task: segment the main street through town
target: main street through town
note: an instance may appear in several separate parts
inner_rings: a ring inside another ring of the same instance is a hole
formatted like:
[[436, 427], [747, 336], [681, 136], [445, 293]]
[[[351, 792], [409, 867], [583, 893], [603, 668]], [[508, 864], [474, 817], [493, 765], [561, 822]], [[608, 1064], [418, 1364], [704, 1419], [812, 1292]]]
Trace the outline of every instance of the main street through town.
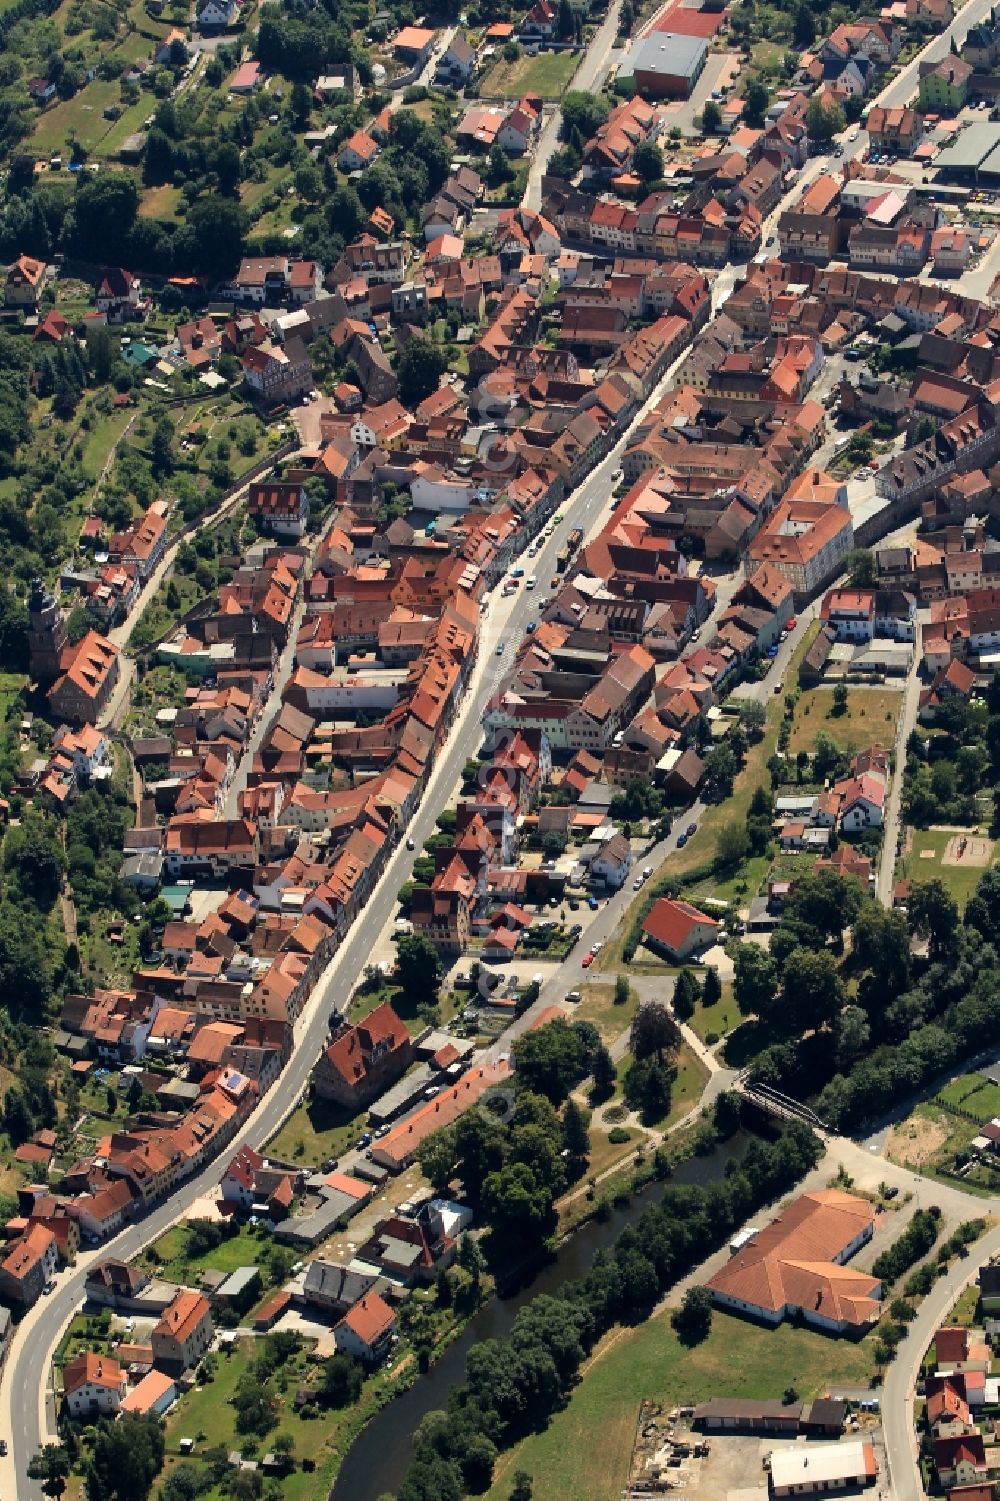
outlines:
[[[217, 1185], [222, 1166], [217, 1161], [183, 1184], [175, 1194], [98, 1249], [82, 1252], [75, 1267], [62, 1274], [51, 1296], [40, 1299], [21, 1321], [0, 1385], [0, 1435], [8, 1436], [9, 1456], [0, 1460], [0, 1501], [15, 1497], [41, 1501], [41, 1488], [26, 1479], [27, 1462], [42, 1442], [56, 1438], [50, 1379], [52, 1353], [63, 1331], [83, 1300], [86, 1272], [95, 1262], [109, 1255], [130, 1261]], [[679, 360], [671, 365], [620, 441], [562, 505], [562, 520], [531, 564], [540, 581], [537, 592], [521, 588], [511, 598], [494, 597], [483, 621], [478, 660], [445, 748], [436, 765], [417, 812], [407, 831], [418, 847], [432, 834], [439, 813], [448, 805], [466, 760], [480, 748], [482, 714], [530, 620], [535, 617], [568, 532], [578, 525], [588, 534], [607, 510], [614, 474], [631, 432], [669, 387]], [[401, 843], [390, 858], [365, 907], [318, 982], [296, 1025], [294, 1052], [278, 1080], [228, 1146], [227, 1155], [246, 1141], [258, 1146], [274, 1135], [302, 1097], [314, 1064], [327, 1038], [330, 1013], [345, 1010], [371, 956], [374, 940], [393, 916], [398, 891], [408, 875], [412, 857]], [[618, 907], [610, 904], [601, 918], [610, 926]]]
[[[51, 1296], [42, 1298], [20, 1321], [0, 1385], [0, 1435], [8, 1439], [9, 1454], [0, 1460], [0, 1501], [42, 1501], [41, 1486], [26, 1479], [27, 1462], [41, 1444], [56, 1437], [50, 1378], [52, 1354], [61, 1334], [83, 1301], [85, 1276], [91, 1266], [108, 1255], [130, 1261], [218, 1184], [221, 1165], [217, 1160], [182, 1185], [176, 1193], [98, 1249], [83, 1251], [74, 1267], [61, 1275]], [[246, 1142], [259, 1145], [273, 1136], [301, 1098], [328, 1032], [330, 1013], [345, 1010], [371, 955], [374, 940], [390, 921], [412, 858], [401, 844], [390, 858], [365, 907], [321, 977], [296, 1025], [294, 1052], [278, 1080], [234, 1138], [227, 1152]], [[463, 703], [408, 832], [419, 848], [434, 830], [435, 820], [451, 798], [465, 761], [480, 748], [483, 710], [529, 620], [537, 614], [539, 595], [520, 588], [512, 598], [494, 598], [484, 619], [478, 659]], [[933, 1318], [945, 1310], [967, 1270], [963, 1265], [939, 1283], [913, 1326], [887, 1381], [884, 1420], [895, 1496], [908, 1501], [922, 1494], [914, 1461], [910, 1400], [912, 1372]], [[564, 518], [533, 563], [542, 593], [571, 526], [591, 530], [605, 511], [627, 434], [563, 505]], [[944, 57], [953, 36], [960, 38], [992, 9], [988, 0], [970, 0], [948, 29], [930, 42], [882, 91], [878, 103], [903, 104], [915, 93], [920, 61]], [[597, 88], [609, 65], [617, 28], [617, 5], [592, 40], [577, 72], [575, 86]], [[606, 903], [587, 931], [590, 941], [610, 939], [634, 896], [628, 888]], [[813, 158], [769, 219], [764, 237], [772, 235], [779, 215], [819, 173], [839, 164], [830, 154]], [[542, 171], [557, 138], [558, 116], [550, 117], [533, 162], [525, 199], [536, 208]], [[697, 821], [703, 808], [696, 803], [667, 839], [648, 852], [648, 863], [659, 866], [669, 854], [687, 821]], [[713, 311], [720, 309], [745, 268], [730, 267], [720, 273], [713, 285]], [[547, 982], [538, 1006], [548, 1005], [564, 991], [575, 964], [570, 959]], [[803, 618], [770, 671], [761, 695], [773, 690], [806, 623]], [[674, 365], [634, 419], [633, 429], [669, 386]], [[514, 1034], [533, 1020], [534, 1010], [501, 1037], [492, 1051], [507, 1049]], [[739, 578], [721, 579], [715, 609], [723, 608]], [[861, 154], [866, 142], [863, 134], [843, 145], [845, 159]], [[1000, 1249], [998, 1230], [986, 1241], [983, 1249]], [[158, 584], [167, 563], [156, 572]]]

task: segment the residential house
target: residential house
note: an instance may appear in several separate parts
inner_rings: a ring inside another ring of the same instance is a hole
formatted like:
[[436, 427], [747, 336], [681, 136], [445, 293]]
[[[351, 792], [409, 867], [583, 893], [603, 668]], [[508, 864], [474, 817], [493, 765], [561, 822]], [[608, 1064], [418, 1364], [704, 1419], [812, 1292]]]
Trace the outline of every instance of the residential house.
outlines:
[[8, 269], [5, 285], [4, 300], [6, 306], [35, 309], [48, 269], [45, 262], [22, 254]]
[[658, 897], [642, 925], [644, 941], [651, 949], [666, 956], [672, 962], [683, 963], [699, 951], [716, 942], [720, 929], [720, 923], [686, 901]]
[[390, 1351], [396, 1332], [396, 1317], [394, 1311], [377, 1292], [369, 1291], [354, 1304], [335, 1327], [334, 1334], [337, 1350], [358, 1360], [369, 1367], [379, 1364]]
[[127, 1388], [126, 1374], [116, 1360], [107, 1355], [85, 1350], [65, 1364], [62, 1371], [64, 1403], [69, 1414], [74, 1419], [92, 1419], [98, 1416], [107, 1416], [118, 1412]]
[[211, 1345], [214, 1334], [210, 1303], [202, 1294], [188, 1290], [180, 1290], [166, 1309], [150, 1334], [154, 1363], [171, 1376], [179, 1376], [196, 1367]]

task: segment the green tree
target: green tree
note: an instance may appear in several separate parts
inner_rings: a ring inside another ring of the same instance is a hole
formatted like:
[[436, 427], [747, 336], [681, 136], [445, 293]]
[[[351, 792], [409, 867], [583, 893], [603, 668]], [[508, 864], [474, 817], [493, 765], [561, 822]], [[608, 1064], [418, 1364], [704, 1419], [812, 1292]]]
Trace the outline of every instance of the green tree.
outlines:
[[46, 1445], [30, 1459], [27, 1471], [28, 1478], [39, 1481], [46, 1496], [57, 1498], [62, 1496], [66, 1488], [71, 1470], [71, 1459], [68, 1451], [64, 1445], [51, 1443]]
[[763, 128], [765, 115], [768, 107], [769, 99], [769, 93], [766, 84], [756, 77], [752, 77], [744, 90], [744, 99], [743, 122], [752, 128]]
[[959, 925], [959, 912], [957, 903], [940, 879], [936, 878], [928, 881], [912, 883], [907, 901], [907, 915], [911, 931], [928, 941], [930, 957], [940, 960], [953, 950]]
[[712, 966], [707, 966], [705, 973], [702, 992], [702, 1003], [707, 1008], [712, 1006], [722, 999], [722, 987], [717, 969]]
[[658, 1002], [648, 1001], [639, 1007], [632, 1021], [629, 1038], [630, 1051], [638, 1061], [654, 1055], [661, 1060], [665, 1053], [675, 1052], [681, 1041], [680, 1031], [666, 1006]]
[[614, 994], [614, 1004], [617, 1006], [622, 1006], [628, 1003], [630, 992], [630, 987], [627, 977], [623, 975], [616, 976]]
[[171, 474], [174, 468], [175, 456], [175, 441], [176, 431], [174, 425], [164, 413], [157, 420], [154, 427], [151, 443], [151, 462], [154, 475], [161, 477]]
[[808, 105], [805, 116], [805, 123], [810, 139], [819, 142], [827, 142], [844, 129], [845, 121], [843, 111], [836, 105], [827, 106], [818, 98], [813, 98]]
[[720, 106], [716, 101], [709, 99], [704, 105], [702, 111], [702, 130], [704, 134], [718, 134], [722, 126], [722, 114]]
[[796, 9], [793, 27], [793, 38], [797, 47], [801, 50], [808, 50], [816, 40], [816, 26], [814, 14], [807, 3], [803, 0]]
[[437, 390], [440, 376], [447, 367], [447, 359], [443, 350], [422, 335], [408, 341], [399, 359], [397, 369], [401, 399], [410, 406], [419, 402]]
[[660, 148], [652, 141], [644, 141], [636, 148], [633, 158], [632, 169], [642, 182], [647, 185], [652, 182], [659, 181], [663, 176], [663, 154]]
[[615, 1065], [607, 1048], [602, 1045], [595, 1053], [592, 1064], [593, 1092], [593, 1099], [598, 1101], [608, 1098], [613, 1091], [617, 1076]]
[[782, 1025], [799, 1033], [820, 1028], [833, 1021], [846, 1003], [846, 992], [832, 953], [796, 949], [786, 959], [783, 976], [781, 1018]]
[[433, 1002], [436, 998], [440, 975], [440, 960], [435, 946], [423, 934], [406, 934], [396, 940], [397, 954], [396, 977], [407, 1000], [411, 1002]]
[[701, 988], [694, 972], [684, 967], [676, 977], [672, 999], [673, 1014], [682, 1022], [688, 1021], [694, 1013], [695, 1008], [701, 998]]
[[751, 837], [747, 825], [736, 822], [727, 822], [721, 826], [716, 837], [715, 852], [715, 862], [720, 869], [730, 869], [739, 865], [747, 857], [751, 847]]
[[845, 567], [852, 585], [859, 588], [866, 588], [874, 586], [877, 580], [877, 575], [874, 552], [867, 548], [856, 548], [849, 553], [845, 561]]
[[742, 942], [737, 949], [734, 964], [734, 996], [740, 1013], [745, 1016], [765, 1016], [772, 1004], [777, 991], [778, 979], [776, 967], [769, 953], [755, 944]]
[[590, 1147], [587, 1114], [571, 1097], [566, 1100], [563, 1110], [562, 1120], [565, 1148], [569, 1153], [571, 1159], [581, 1162], [587, 1158]]
[[164, 1464], [164, 1433], [159, 1418], [155, 1416], [143, 1417], [128, 1413], [113, 1421], [102, 1419], [96, 1428], [91, 1454], [86, 1471], [87, 1501], [146, 1501], [155, 1478]]
[[711, 795], [721, 800], [731, 795], [734, 781], [738, 769], [735, 755], [728, 745], [723, 742], [712, 750], [705, 760], [706, 787]]
[[710, 1334], [712, 1318], [712, 1299], [708, 1289], [702, 1286], [693, 1286], [686, 1291], [679, 1308], [674, 1311], [671, 1317], [671, 1324], [681, 1343], [690, 1347], [703, 1342]]
[[548, 1188], [527, 1163], [512, 1163], [487, 1177], [483, 1186], [483, 1205], [490, 1224], [505, 1239], [515, 1240], [522, 1239], [530, 1243], [539, 1239], [547, 1233], [552, 1223], [552, 1198]]
[[359, 1363], [347, 1355], [337, 1354], [328, 1358], [324, 1364], [319, 1390], [324, 1404], [336, 1409], [354, 1405], [360, 1396], [364, 1378], [363, 1369]]
[[558, 1106], [568, 1096], [570, 1091], [585, 1075], [590, 1065], [583, 1039], [578, 1031], [560, 1018], [544, 1026], [520, 1035], [513, 1045], [513, 1061], [519, 1083], [530, 1092], [542, 1095]]

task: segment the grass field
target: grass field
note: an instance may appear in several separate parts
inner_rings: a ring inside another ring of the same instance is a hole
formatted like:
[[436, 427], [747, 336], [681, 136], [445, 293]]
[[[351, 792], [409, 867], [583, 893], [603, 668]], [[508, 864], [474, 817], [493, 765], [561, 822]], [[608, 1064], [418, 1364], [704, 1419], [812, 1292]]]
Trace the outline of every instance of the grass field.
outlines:
[[583, 1000], [573, 1008], [572, 1020], [589, 1021], [597, 1028], [603, 1042], [608, 1046], [629, 1027], [639, 1005], [639, 998], [635, 990], [630, 990], [628, 1001], [616, 1006], [614, 999], [615, 986], [609, 983], [581, 985]]
[[626, 1481], [639, 1404], [646, 1397], [668, 1405], [697, 1402], [718, 1395], [779, 1399], [788, 1385], [795, 1385], [803, 1400], [813, 1397], [831, 1383], [866, 1384], [871, 1372], [867, 1340], [856, 1344], [784, 1325], [774, 1331], [716, 1311], [708, 1340], [689, 1350], [680, 1345], [669, 1325], [669, 1313], [662, 1312], [635, 1329], [615, 1328], [598, 1346], [566, 1408], [555, 1416], [548, 1428], [500, 1456], [488, 1501], [506, 1501], [514, 1472], [521, 1468], [534, 1476], [538, 1501], [603, 1501], [620, 1494]]
[[284, 1159], [316, 1164], [341, 1154], [357, 1139], [364, 1127], [367, 1109], [353, 1116], [330, 1102], [315, 1099], [302, 1101], [276, 1136], [269, 1144], [269, 1151]]
[[[910, 829], [908, 851], [897, 862], [896, 873], [897, 879], [907, 878], [914, 881], [940, 879], [962, 909], [984, 873], [985, 867], [975, 865], [943, 864], [942, 859], [953, 836], [949, 831], [931, 829], [927, 830]], [[933, 851], [933, 858], [923, 858], [926, 851]], [[995, 861], [996, 852], [994, 848], [991, 864]]]
[[566, 89], [579, 61], [579, 57], [572, 52], [549, 52], [540, 52], [535, 58], [524, 54], [511, 64], [501, 59], [492, 68], [480, 85], [480, 98], [518, 99], [525, 93], [534, 92], [544, 99], [558, 99]]
[[741, 1017], [733, 996], [732, 981], [722, 981], [723, 994], [715, 1004], [709, 1007], [698, 1005], [688, 1024], [704, 1043], [712, 1033], [720, 1038], [739, 1024]]
[[846, 711], [839, 715], [833, 714], [833, 688], [821, 687], [803, 691], [796, 710], [788, 752], [793, 756], [801, 750], [812, 751], [819, 733], [825, 733], [839, 749], [852, 753], [876, 743], [888, 748], [894, 743], [898, 715], [902, 704], [901, 692], [892, 689], [860, 687], [850, 687]]
[[248, 1227], [243, 1226], [236, 1235], [223, 1239], [219, 1245], [199, 1255], [191, 1255], [188, 1250], [189, 1234], [187, 1227], [183, 1223], [170, 1228], [151, 1248], [157, 1259], [150, 1257], [150, 1262], [160, 1276], [180, 1282], [195, 1280], [200, 1272], [211, 1269], [227, 1274], [243, 1266], [256, 1265], [259, 1255], [268, 1242], [263, 1238], [253, 1235]]

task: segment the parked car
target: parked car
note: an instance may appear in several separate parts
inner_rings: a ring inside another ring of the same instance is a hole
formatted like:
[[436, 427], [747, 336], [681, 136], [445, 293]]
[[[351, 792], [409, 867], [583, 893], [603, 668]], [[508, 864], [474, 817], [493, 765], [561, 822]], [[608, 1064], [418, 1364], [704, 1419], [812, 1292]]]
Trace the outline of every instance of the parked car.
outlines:
[[686, 845], [687, 841], [687, 834], [683, 834], [678, 837], [677, 844], [678, 848], [682, 848]]
[[415, 840], [411, 837], [406, 839], [406, 849], [411, 852], [415, 850]]
[[582, 993], [578, 990], [571, 990], [566, 993], [564, 998], [567, 1003], [579, 1003], [582, 999]]
[[365, 1132], [360, 1136], [357, 1144], [359, 1149], [367, 1148], [371, 1144], [372, 1138], [371, 1133]]
[[697, 831], [697, 823], [695, 822], [689, 825], [686, 831], [688, 838], [692, 837]]
[[594, 911], [598, 910], [599, 903], [596, 897], [590, 896], [588, 899], [588, 907]]
[[592, 951], [588, 951], [583, 957], [581, 961], [581, 968], [588, 969], [592, 964], [595, 956]]

